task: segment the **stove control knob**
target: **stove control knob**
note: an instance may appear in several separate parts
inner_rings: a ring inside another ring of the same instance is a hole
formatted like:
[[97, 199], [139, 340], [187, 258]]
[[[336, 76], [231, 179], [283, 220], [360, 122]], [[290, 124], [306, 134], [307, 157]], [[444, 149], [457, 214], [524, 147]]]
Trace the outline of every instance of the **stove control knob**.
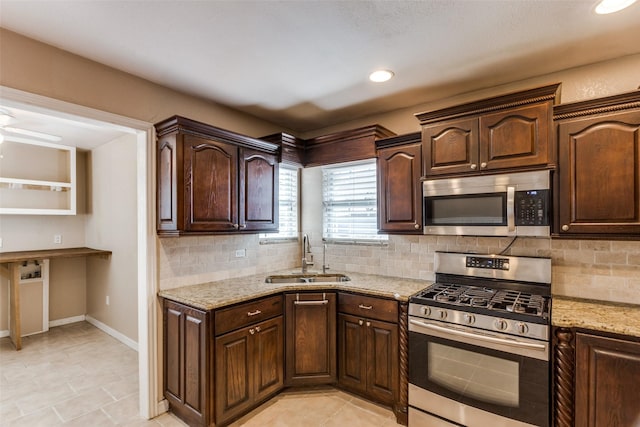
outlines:
[[432, 308], [424, 306], [426, 307], [422, 307], [422, 314], [425, 316], [429, 316], [431, 313], [431, 309]]
[[519, 322], [516, 327], [519, 334], [523, 335], [527, 333], [529, 329], [527, 325], [528, 324], [523, 323]]
[[471, 325], [475, 322], [475, 317], [473, 314], [465, 313], [463, 317], [466, 324]]
[[447, 318], [447, 311], [445, 310], [438, 310], [438, 313], [439, 319], [443, 320]]
[[503, 331], [507, 329], [508, 328], [508, 324], [506, 320], [500, 319], [499, 319], [495, 321], [495, 326], [497, 330]]

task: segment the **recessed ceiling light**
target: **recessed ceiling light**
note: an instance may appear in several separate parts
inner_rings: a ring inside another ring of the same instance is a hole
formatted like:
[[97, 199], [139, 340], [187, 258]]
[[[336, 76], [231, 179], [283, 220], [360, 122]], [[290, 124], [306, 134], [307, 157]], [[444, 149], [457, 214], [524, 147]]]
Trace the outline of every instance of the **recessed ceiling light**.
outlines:
[[598, 14], [608, 14], [616, 12], [626, 8], [633, 4], [637, 0], [602, 0], [595, 6], [595, 12]]
[[387, 70], [377, 70], [375, 71], [369, 75], [369, 79], [373, 82], [385, 82], [391, 79], [394, 75], [393, 71]]

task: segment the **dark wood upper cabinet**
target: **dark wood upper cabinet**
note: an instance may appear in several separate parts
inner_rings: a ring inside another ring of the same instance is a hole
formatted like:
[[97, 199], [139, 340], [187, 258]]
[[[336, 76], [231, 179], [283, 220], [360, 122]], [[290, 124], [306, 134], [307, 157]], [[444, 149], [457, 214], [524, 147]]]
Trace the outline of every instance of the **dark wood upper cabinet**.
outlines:
[[376, 140], [377, 154], [378, 182], [378, 225], [379, 231], [393, 233], [407, 233], [422, 234], [422, 192], [420, 179], [421, 175], [421, 136], [419, 132], [407, 135]]
[[287, 164], [301, 167], [305, 165], [305, 141], [287, 133], [278, 133], [270, 135], [259, 138], [262, 140], [274, 143], [280, 145], [281, 162]]
[[372, 125], [351, 130], [338, 132], [310, 139], [305, 141], [305, 166], [317, 166], [345, 162], [375, 158], [376, 154], [375, 140], [392, 136], [396, 134], [380, 125]]
[[558, 176], [555, 182], [556, 213], [554, 235], [573, 237], [622, 238], [640, 238], [640, 90], [630, 93], [594, 100], [555, 106], [554, 111], [558, 142]]
[[493, 173], [500, 170], [551, 167], [555, 165], [552, 132], [552, 108], [559, 90], [559, 83], [543, 87], [510, 94], [416, 115], [422, 126], [423, 160], [422, 172], [424, 176], [433, 176], [488, 172]]
[[157, 156], [157, 229], [159, 235], [203, 234], [221, 232], [249, 232], [278, 231], [278, 145], [231, 132], [178, 116], [175, 116], [155, 125], [158, 137]]

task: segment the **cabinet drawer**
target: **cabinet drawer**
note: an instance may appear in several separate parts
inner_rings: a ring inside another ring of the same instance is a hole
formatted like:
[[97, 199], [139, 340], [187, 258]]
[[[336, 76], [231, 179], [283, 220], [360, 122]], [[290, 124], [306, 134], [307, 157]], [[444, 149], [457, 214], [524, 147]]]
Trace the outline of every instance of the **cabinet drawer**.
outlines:
[[396, 301], [378, 298], [344, 293], [340, 293], [338, 303], [338, 311], [344, 313], [391, 322], [397, 323], [398, 315], [398, 306]]
[[281, 294], [276, 296], [263, 298], [238, 305], [233, 307], [217, 310], [214, 315], [215, 335], [217, 336], [230, 331], [279, 315], [283, 313], [283, 303]]

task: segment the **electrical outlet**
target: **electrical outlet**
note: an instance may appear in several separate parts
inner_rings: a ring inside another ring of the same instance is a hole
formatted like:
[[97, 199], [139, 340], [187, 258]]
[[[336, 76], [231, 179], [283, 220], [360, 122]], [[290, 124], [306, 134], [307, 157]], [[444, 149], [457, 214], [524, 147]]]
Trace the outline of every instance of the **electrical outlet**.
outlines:
[[54, 244], [61, 244], [62, 242], [62, 235], [56, 234], [58, 235], [54, 235]]
[[246, 250], [244, 249], [240, 249], [235, 251], [235, 256], [238, 257], [245, 257], [246, 255]]
[[109, 306], [110, 304], [110, 297], [108, 296], [106, 296], [106, 305]]

